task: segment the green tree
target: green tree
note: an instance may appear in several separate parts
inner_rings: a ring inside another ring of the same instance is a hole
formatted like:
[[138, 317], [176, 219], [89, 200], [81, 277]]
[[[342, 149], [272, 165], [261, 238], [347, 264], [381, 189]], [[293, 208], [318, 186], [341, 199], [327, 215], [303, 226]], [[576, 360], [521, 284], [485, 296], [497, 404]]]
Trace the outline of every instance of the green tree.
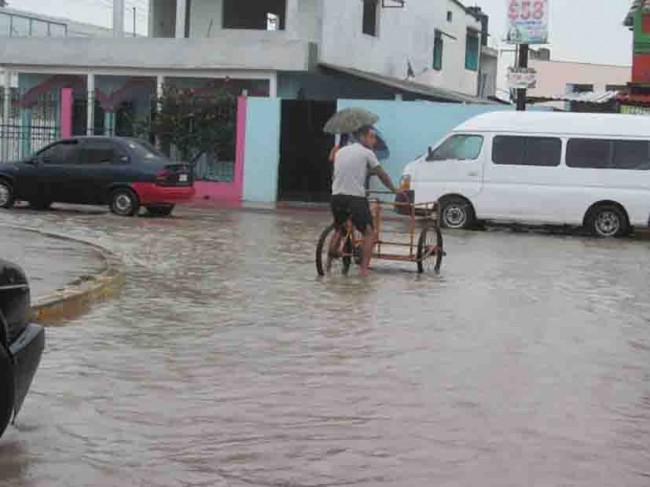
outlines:
[[201, 91], [171, 87], [165, 87], [161, 97], [154, 100], [155, 105], [151, 119], [145, 123], [142, 132], [155, 137], [162, 150], [169, 154], [171, 147], [177, 148], [180, 159], [194, 164], [203, 154], [213, 155], [219, 160], [234, 160], [236, 120], [236, 98], [225, 90]]

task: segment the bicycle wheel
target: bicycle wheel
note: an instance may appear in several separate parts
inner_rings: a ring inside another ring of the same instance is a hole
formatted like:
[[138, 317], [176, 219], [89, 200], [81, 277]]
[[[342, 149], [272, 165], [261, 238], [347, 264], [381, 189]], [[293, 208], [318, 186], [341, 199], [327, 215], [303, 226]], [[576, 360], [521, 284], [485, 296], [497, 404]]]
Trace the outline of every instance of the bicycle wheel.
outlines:
[[341, 248], [343, 251], [343, 255], [330, 255], [330, 250], [333, 246], [332, 243], [336, 233], [336, 227], [332, 224], [323, 231], [319, 239], [316, 250], [316, 268], [319, 276], [324, 276], [328, 274], [338, 274], [347, 275], [352, 261], [352, 245], [351, 238], [348, 236], [346, 241], [343, 246], [337, 245], [336, 254], [340, 253]]
[[436, 273], [440, 272], [442, 261], [444, 254], [443, 238], [440, 229], [432, 228], [424, 228], [421, 233], [418, 244], [417, 257], [417, 265], [419, 274], [432, 270]]

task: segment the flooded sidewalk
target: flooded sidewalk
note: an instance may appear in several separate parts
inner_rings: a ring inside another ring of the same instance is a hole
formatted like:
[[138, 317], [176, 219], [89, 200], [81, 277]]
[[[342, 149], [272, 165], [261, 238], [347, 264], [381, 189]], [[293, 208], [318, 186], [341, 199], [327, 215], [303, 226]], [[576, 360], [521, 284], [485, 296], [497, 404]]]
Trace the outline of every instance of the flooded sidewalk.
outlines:
[[372, 278], [316, 277], [314, 254], [317, 239], [330, 216], [317, 212], [181, 211], [172, 219], [132, 218], [68, 211], [46, 213], [0, 212], [0, 224], [34, 226], [100, 244], [119, 256], [126, 264], [126, 286], [120, 298], [94, 308], [87, 316], [48, 332], [48, 347], [20, 417], [0, 443], [0, 485], [6, 487], [97, 486], [357, 486], [361, 487], [446, 486], [604, 486], [647, 487], [650, 477], [650, 250], [648, 240], [600, 240], [575, 236], [504, 232], [445, 232], [447, 254], [440, 276], [417, 276], [415, 265], [374, 262]]
[[28, 277], [33, 298], [43, 296], [65, 287], [71, 283], [102, 271], [105, 265], [105, 261], [97, 250], [82, 243], [46, 235], [38, 232], [12, 227], [3, 226], [0, 221], [0, 258], [15, 263], [22, 267]]

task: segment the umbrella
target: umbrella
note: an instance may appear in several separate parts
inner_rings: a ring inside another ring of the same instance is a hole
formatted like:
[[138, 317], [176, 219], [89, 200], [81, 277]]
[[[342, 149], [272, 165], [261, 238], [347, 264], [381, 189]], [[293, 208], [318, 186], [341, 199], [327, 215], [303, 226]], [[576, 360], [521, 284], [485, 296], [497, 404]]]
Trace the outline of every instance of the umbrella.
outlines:
[[336, 113], [326, 124], [324, 128], [325, 132], [330, 134], [347, 133], [353, 133], [365, 126], [371, 126], [378, 122], [379, 117], [373, 113], [361, 108], [347, 108]]

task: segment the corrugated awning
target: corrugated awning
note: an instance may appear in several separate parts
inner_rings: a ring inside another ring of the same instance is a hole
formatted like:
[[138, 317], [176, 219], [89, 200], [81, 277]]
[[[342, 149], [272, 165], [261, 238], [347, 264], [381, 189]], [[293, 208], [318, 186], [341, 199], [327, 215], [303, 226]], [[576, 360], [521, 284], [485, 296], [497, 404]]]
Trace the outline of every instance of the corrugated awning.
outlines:
[[497, 103], [491, 100], [481, 98], [442, 88], [427, 85], [410, 81], [393, 78], [363, 71], [354, 68], [350, 68], [324, 63], [318, 63], [321, 68], [376, 83], [393, 89], [398, 92], [409, 93], [427, 99], [441, 101], [460, 103], [467, 103], [492, 105]]
[[533, 97], [529, 97], [528, 100], [533, 103], [537, 103], [557, 101], [597, 104], [604, 104], [609, 103], [617, 99], [619, 92], [617, 91], [608, 91], [604, 92], [589, 92], [571, 93], [555, 96]]
[[650, 95], [633, 94], [625, 93], [618, 95], [617, 99], [620, 103], [634, 105], [650, 105]]

